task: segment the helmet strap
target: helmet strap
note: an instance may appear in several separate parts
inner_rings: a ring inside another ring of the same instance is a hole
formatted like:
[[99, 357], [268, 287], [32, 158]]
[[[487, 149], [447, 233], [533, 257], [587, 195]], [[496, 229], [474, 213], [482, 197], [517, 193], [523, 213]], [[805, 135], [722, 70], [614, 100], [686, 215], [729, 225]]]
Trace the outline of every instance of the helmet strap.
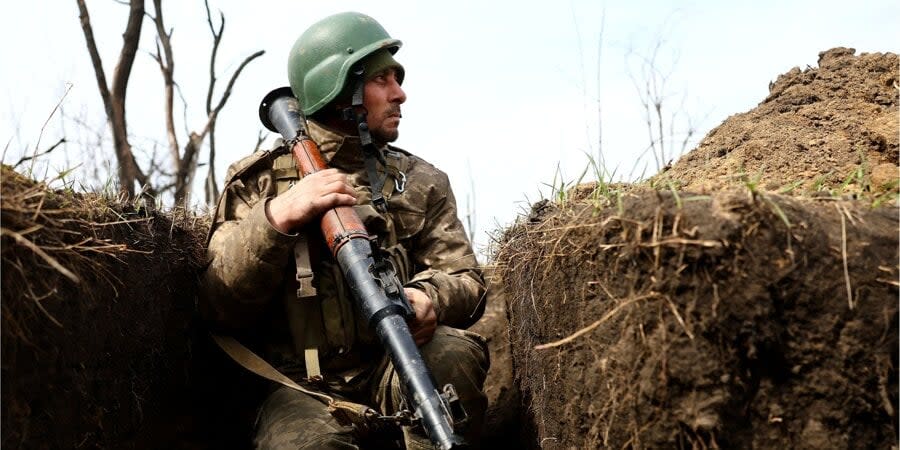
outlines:
[[363, 66], [358, 66], [349, 75], [349, 81], [353, 86], [353, 93], [350, 107], [344, 108], [343, 113], [344, 119], [355, 121], [364, 157], [371, 193], [371, 199], [373, 206], [380, 212], [384, 214], [387, 210], [387, 202], [382, 193], [387, 176], [380, 177], [377, 171], [376, 163], [381, 163], [383, 167], [387, 168], [386, 162], [383, 155], [374, 144], [367, 122], [367, 111], [363, 103], [365, 82], [364, 75], [365, 71]]

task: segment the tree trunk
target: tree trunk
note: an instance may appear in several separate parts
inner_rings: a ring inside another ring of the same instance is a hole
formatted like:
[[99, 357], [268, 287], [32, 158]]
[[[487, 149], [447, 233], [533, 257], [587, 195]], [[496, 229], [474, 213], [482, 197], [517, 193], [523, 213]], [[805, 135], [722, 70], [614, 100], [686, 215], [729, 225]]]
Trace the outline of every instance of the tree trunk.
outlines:
[[76, 0], [79, 8], [81, 24], [105, 109], [112, 134], [118, 166], [119, 190], [130, 198], [135, 195], [135, 180], [146, 186], [148, 181], [141, 171], [135, 160], [128, 138], [127, 126], [125, 116], [125, 101], [128, 82], [139, 42], [144, 13], [144, 0], [131, 0], [128, 21], [123, 37], [123, 43], [118, 62], [114, 70], [111, 88], [109, 87], [93, 34], [88, 11], [84, 0]]

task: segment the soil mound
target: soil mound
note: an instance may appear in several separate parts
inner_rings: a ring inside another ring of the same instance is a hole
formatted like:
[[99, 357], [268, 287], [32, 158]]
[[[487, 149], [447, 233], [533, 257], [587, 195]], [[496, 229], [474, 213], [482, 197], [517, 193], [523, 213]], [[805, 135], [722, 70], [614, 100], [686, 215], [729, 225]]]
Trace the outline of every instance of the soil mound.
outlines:
[[751, 181], [768, 190], [791, 194], [827, 191], [838, 194], [861, 194], [865, 196], [896, 198], [900, 152], [898, 129], [898, 56], [893, 53], [866, 53], [856, 56], [853, 48], [836, 48], [820, 53], [817, 68], [793, 68], [770, 84], [768, 97], [752, 111], [731, 116], [707, 135], [698, 147], [675, 163], [670, 170], [656, 176], [656, 180], [676, 180], [682, 189], [690, 191], [713, 191], [724, 186]]
[[515, 379], [530, 413], [536, 447], [553, 448], [889, 448], [898, 442], [898, 311], [900, 210], [898, 206], [898, 56], [889, 52], [855, 55], [854, 49], [838, 48], [821, 53], [818, 68], [792, 69], [770, 85], [770, 95], [754, 110], [733, 116], [711, 132], [696, 149], [644, 185], [583, 185], [561, 197], [565, 203], [538, 202], [528, 215], [504, 233], [495, 260], [506, 291]]
[[197, 271], [202, 262], [205, 225], [181, 214], [156, 212], [96, 196], [52, 190], [2, 166], [0, 205], [2, 212], [2, 340], [2, 448], [173, 448], [173, 440], [185, 417], [192, 347], [191, 328]]
[[532, 220], [508, 230], [497, 257], [507, 287], [516, 378], [531, 409], [539, 446], [546, 448], [888, 448], [897, 441], [898, 255], [898, 208], [873, 209], [858, 202], [756, 195], [740, 189], [707, 196], [680, 196], [672, 192], [634, 191], [622, 197], [617, 205], [600, 209], [583, 203], [560, 208], [548, 204], [536, 205]]

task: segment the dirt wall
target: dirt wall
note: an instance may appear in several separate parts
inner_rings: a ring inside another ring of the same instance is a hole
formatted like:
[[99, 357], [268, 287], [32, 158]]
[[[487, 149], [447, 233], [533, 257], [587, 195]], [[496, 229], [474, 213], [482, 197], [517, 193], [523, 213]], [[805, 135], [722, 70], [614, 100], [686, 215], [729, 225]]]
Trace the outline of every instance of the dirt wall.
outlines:
[[2, 448], [175, 448], [185, 425], [190, 425], [190, 374], [195, 341], [193, 321], [197, 269], [202, 265], [203, 224], [178, 212], [158, 212], [98, 196], [51, 190], [4, 167], [2, 173], [2, 315]]
[[497, 259], [508, 289], [515, 376], [531, 409], [539, 447], [550, 448], [888, 448], [897, 442], [898, 254], [898, 208], [874, 208], [854, 202], [829, 199], [795, 199], [737, 189], [706, 196], [635, 190], [602, 209], [586, 202], [564, 206], [537, 204], [530, 218], [507, 232]]

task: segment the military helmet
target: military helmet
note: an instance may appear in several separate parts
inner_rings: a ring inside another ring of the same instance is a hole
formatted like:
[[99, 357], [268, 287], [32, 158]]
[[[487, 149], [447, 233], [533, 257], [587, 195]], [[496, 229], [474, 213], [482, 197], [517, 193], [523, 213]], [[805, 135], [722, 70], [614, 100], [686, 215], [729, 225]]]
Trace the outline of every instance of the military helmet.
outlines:
[[371, 17], [357, 12], [344, 12], [327, 17], [315, 23], [302, 33], [293, 45], [288, 60], [288, 76], [292, 92], [301, 104], [302, 112], [308, 116], [318, 111], [338, 96], [344, 88], [352, 66], [362, 59], [380, 49], [387, 48], [393, 55], [402, 44], [400, 40], [391, 38], [383, 27]]

